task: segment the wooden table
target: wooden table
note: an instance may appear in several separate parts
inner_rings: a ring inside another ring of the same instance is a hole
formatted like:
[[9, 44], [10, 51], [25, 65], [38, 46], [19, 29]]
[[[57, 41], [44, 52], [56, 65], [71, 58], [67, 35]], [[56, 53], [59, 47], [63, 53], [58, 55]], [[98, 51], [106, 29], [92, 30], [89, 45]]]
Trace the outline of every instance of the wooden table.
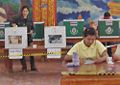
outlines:
[[[116, 38], [96, 38], [102, 42], [120, 42], [120, 37]], [[74, 44], [82, 40], [84, 38], [67, 38], [66, 41], [68, 43], [74, 43]], [[36, 41], [32, 42], [40, 46], [44, 45], [44, 40], [40, 40], [42, 41]], [[0, 41], [0, 48], [4, 47], [4, 41]]]
[[[25, 54], [32, 53], [43, 53], [43, 52], [47, 53], [45, 48], [44, 47], [44, 41], [43, 40], [41, 41], [34, 41], [33, 44], [37, 44], [38, 46], [38, 48], [34, 49], [36, 48], [27, 48], [23, 49], [23, 53]], [[0, 56], [8, 56], [8, 50], [6, 49], [4, 49], [4, 41], [0, 41], [0, 49], [1, 47], [0, 52]], [[8, 59], [8, 57], [6, 57], [5, 59], [4, 57], [5, 63], [5, 65], [8, 71], [10, 72], [14, 69], [12, 69], [13, 64], [12, 66], [12, 60]], [[98, 38], [98, 40], [100, 40], [102, 42], [120, 42], [120, 38]], [[67, 41], [67, 43], [71, 43], [74, 44], [82, 40], [82, 38], [71, 38], [73, 39], [69, 38], [71, 39], [66, 39]], [[67, 54], [67, 51], [71, 48], [69, 47], [65, 47], [67, 48], [63, 48], [62, 51], [64, 51], [64, 56], [66, 52]]]
[[81, 67], [65, 67], [64, 71], [62, 71], [61, 81], [61, 85], [119, 85], [120, 83], [120, 63], [116, 63], [113, 65], [109, 65], [105, 63], [101, 63], [103, 64], [99, 64], [83, 65], [85, 64], [81, 65], [79, 66]]
[[[45, 57], [47, 56], [47, 49], [45, 49], [42, 45], [41, 47], [35, 48], [30, 47], [26, 48], [23, 49], [23, 55], [26, 57], [30, 55], [32, 55], [36, 57], [37, 56], [42, 57], [40, 56]], [[13, 70], [13, 66], [12, 59], [9, 59], [8, 56], [8, 49], [1, 48], [0, 51], [0, 58], [4, 59], [5, 65], [6, 68], [8, 72], [12, 72]], [[62, 55], [65, 55], [70, 48], [69, 47], [67, 48], [63, 48], [62, 51]]]

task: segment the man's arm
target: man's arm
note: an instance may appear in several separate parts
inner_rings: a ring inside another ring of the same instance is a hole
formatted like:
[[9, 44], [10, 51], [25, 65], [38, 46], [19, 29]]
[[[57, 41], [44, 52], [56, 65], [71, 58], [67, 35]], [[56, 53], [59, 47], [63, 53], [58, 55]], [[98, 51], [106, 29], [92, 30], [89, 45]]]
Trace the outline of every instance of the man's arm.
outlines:
[[115, 52], [112, 57], [114, 61], [120, 61], [120, 44], [119, 46], [118, 44]]
[[107, 58], [109, 57], [106, 49], [102, 54], [101, 57], [97, 58], [95, 61], [95, 63], [99, 63], [104, 62], [106, 61], [107, 63]]
[[63, 64], [64, 63], [65, 64], [69, 62], [72, 62], [72, 56], [68, 55], [67, 54], [64, 58]]
[[120, 61], [120, 55], [113, 54], [112, 58], [114, 62], [115, 61]]

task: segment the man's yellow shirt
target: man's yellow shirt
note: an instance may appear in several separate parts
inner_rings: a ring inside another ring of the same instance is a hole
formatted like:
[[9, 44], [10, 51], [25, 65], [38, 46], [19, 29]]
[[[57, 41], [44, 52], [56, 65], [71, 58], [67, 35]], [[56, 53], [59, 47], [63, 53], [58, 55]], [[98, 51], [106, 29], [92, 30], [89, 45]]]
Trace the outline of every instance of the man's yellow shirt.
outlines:
[[77, 43], [68, 51], [67, 55], [71, 55], [74, 53], [72, 52], [77, 52], [79, 56], [79, 57], [84, 59], [85, 58], [89, 58], [94, 59], [101, 56], [103, 52], [107, 49], [100, 41], [97, 40], [96, 39], [90, 47], [88, 47], [85, 45], [83, 40]]

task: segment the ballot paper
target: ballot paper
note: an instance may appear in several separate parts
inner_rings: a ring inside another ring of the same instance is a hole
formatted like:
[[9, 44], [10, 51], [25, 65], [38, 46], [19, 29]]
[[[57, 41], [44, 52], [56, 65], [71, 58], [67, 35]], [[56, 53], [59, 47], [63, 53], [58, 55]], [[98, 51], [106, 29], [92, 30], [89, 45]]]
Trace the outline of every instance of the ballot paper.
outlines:
[[85, 59], [84, 64], [91, 64], [95, 63], [95, 61], [91, 59]]

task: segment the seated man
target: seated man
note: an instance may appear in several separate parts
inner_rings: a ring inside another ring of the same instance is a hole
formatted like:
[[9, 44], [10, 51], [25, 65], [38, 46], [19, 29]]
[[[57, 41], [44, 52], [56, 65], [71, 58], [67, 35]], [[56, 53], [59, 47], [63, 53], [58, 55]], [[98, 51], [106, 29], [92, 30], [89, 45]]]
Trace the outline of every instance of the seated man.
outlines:
[[96, 40], [96, 33], [94, 29], [92, 28], [87, 28], [86, 30], [85, 28], [83, 40], [75, 44], [68, 52], [64, 59], [64, 63], [72, 62], [72, 56], [75, 51], [78, 55], [80, 60], [80, 63], [85, 63], [86, 58], [87, 59], [91, 59], [95, 62], [93, 63], [100, 63], [106, 61], [108, 56], [107, 51], [107, 50], [104, 46], [100, 41]]
[[116, 61], [120, 61], [120, 43], [117, 47], [117, 48], [114, 54], [113, 55], [113, 60]]
[[[112, 19], [112, 17], [110, 13], [109, 12], [105, 12], [104, 15], [103, 19]], [[109, 56], [112, 56], [112, 50], [113, 49], [109, 48], [107, 50]], [[104, 44], [111, 45], [113, 43], [109, 42], [105, 42], [107, 43], [102, 43]]]

